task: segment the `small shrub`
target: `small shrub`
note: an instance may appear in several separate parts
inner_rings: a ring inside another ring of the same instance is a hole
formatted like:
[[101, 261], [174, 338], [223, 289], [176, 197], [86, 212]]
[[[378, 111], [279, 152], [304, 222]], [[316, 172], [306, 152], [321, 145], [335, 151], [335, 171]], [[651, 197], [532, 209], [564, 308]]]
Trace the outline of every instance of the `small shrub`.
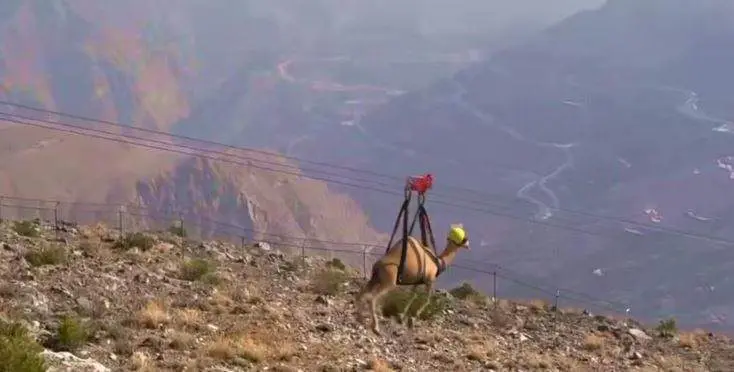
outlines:
[[93, 242], [89, 240], [83, 240], [83, 241], [79, 243], [79, 248], [83, 253], [85, 257], [93, 257], [97, 255], [99, 248], [99, 244]]
[[89, 338], [89, 332], [86, 325], [79, 319], [75, 316], [70, 316], [68, 315], [63, 317], [55, 334], [50, 341], [49, 347], [56, 351], [66, 351], [73, 352], [86, 343]]
[[328, 268], [317, 273], [313, 279], [312, 284], [312, 289], [315, 293], [323, 295], [335, 295], [341, 292], [344, 283], [348, 282], [350, 278], [344, 271]]
[[346, 266], [341, 260], [337, 258], [333, 258], [333, 259], [327, 262], [327, 267], [334, 268], [339, 270], [344, 271], [346, 270]]
[[192, 259], [183, 263], [180, 269], [180, 278], [189, 281], [200, 281], [211, 284], [216, 284], [220, 281], [216, 274], [216, 266], [213, 262], [203, 259]]
[[178, 350], [184, 350], [189, 349], [195, 344], [196, 338], [192, 335], [188, 333], [175, 331], [171, 336], [169, 344], [170, 348]]
[[0, 372], [42, 372], [47, 370], [44, 358], [39, 353], [43, 351], [43, 347], [36, 342], [28, 333], [27, 329], [21, 323], [9, 322], [0, 319]]
[[135, 232], [126, 234], [115, 241], [113, 248], [121, 250], [129, 250], [136, 247], [143, 251], [149, 250], [154, 247], [155, 242], [154, 238], [145, 234], [139, 232]]
[[43, 246], [29, 251], [23, 256], [30, 265], [35, 267], [47, 265], [54, 265], [61, 264], [66, 262], [67, 256], [65, 249], [61, 246], [57, 245], [52, 245], [48, 246]]
[[460, 286], [450, 290], [449, 293], [454, 297], [461, 300], [467, 300], [475, 303], [481, 305], [487, 304], [488, 300], [487, 296], [473, 288], [470, 283], [464, 282]]
[[[406, 305], [413, 295], [413, 291], [405, 290], [400, 288], [387, 293], [384, 297], [382, 305], [382, 312], [384, 316], [391, 317], [400, 315], [404, 310]], [[430, 302], [423, 311], [420, 317], [421, 320], [428, 320], [440, 315], [449, 308], [450, 303], [449, 299], [443, 296], [439, 296], [434, 294], [431, 298]], [[428, 297], [424, 291], [419, 291], [415, 299], [406, 315], [412, 317], [416, 315], [417, 310], [424, 305]]]
[[656, 328], [656, 330], [661, 337], [674, 337], [677, 332], [677, 325], [675, 319], [671, 317], [670, 319], [661, 320]]
[[15, 221], [14, 223], [13, 230], [17, 233], [22, 236], [31, 237], [36, 237], [40, 236], [39, 226], [40, 222], [36, 224], [34, 221], [30, 221], [24, 220], [26, 221]]

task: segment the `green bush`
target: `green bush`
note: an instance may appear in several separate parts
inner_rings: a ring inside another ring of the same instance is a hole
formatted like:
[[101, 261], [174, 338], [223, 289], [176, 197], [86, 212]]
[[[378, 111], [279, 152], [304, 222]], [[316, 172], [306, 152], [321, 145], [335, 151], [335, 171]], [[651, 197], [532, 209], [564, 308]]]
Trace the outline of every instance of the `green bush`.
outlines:
[[346, 266], [341, 260], [337, 258], [333, 258], [333, 259], [327, 262], [327, 266], [333, 268], [344, 271], [346, 270]]
[[0, 372], [44, 372], [47, 368], [44, 358], [39, 354], [43, 351], [43, 347], [36, 342], [28, 333], [27, 329], [20, 323], [11, 323], [4, 320], [0, 320]]
[[121, 237], [113, 244], [113, 248], [123, 250], [129, 250], [136, 247], [143, 251], [149, 250], [154, 247], [155, 242], [154, 238], [145, 234], [138, 232], [128, 233]]
[[674, 337], [677, 332], [677, 327], [676, 320], [672, 317], [665, 320], [661, 320], [656, 328], [658, 334], [662, 337]]
[[13, 230], [17, 233], [22, 236], [31, 237], [37, 237], [40, 235], [39, 228], [39, 224], [33, 221], [29, 221], [15, 221], [14, 223]]
[[343, 284], [350, 280], [350, 278], [346, 272], [332, 268], [327, 268], [320, 271], [313, 277], [312, 283], [312, 289], [315, 293], [323, 295], [335, 295], [341, 292]]
[[47, 265], [55, 265], [65, 263], [67, 259], [67, 255], [64, 247], [57, 245], [52, 245], [48, 246], [44, 246], [30, 250], [23, 256], [30, 265], [35, 267]]
[[50, 347], [57, 351], [66, 351], [73, 352], [86, 343], [89, 338], [89, 332], [86, 325], [76, 316], [67, 315], [62, 318], [54, 336], [51, 340]]
[[449, 293], [454, 297], [461, 300], [468, 300], [480, 305], [488, 304], [488, 299], [486, 295], [478, 291], [474, 288], [468, 282], [463, 282], [460, 286], [450, 290]]
[[212, 284], [218, 283], [219, 279], [216, 274], [216, 266], [213, 262], [203, 259], [196, 258], [198, 259], [192, 259], [184, 262], [180, 269], [180, 278], [189, 281], [200, 281]]
[[[413, 291], [399, 288], [390, 292], [385, 295], [381, 306], [383, 315], [387, 317], [394, 317], [400, 315], [404, 310], [408, 302], [413, 295]], [[431, 296], [431, 301], [420, 316], [421, 321], [431, 319], [444, 313], [450, 306], [450, 300], [444, 296], [434, 295]], [[410, 317], [414, 317], [417, 311], [425, 302], [427, 298], [427, 294], [423, 291], [419, 290], [418, 295], [412, 304], [406, 315]]]

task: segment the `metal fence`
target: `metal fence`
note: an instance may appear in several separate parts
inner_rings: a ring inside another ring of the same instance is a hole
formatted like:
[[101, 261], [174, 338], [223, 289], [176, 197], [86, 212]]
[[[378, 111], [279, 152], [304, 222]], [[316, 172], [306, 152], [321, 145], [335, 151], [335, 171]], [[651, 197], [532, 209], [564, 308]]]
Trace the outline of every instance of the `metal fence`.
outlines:
[[[52, 200], [34, 199], [0, 196], [0, 220], [39, 220], [58, 233], [67, 225], [90, 225], [101, 223], [122, 233], [141, 231], [162, 231], [178, 228], [185, 232], [187, 238], [202, 240], [217, 240], [241, 246], [264, 242], [286, 253], [304, 256], [316, 254], [330, 258], [338, 258], [353, 267], [360, 267], [364, 275], [368, 275], [373, 263], [384, 254], [385, 247], [372, 244], [330, 241], [281, 235], [257, 231], [233, 224], [184, 213], [170, 209], [161, 211], [138, 206], [77, 202], [72, 203]], [[629, 316], [630, 309], [628, 305], [600, 299], [590, 295], [550, 285], [535, 283], [526, 279], [521, 279], [519, 274], [500, 269], [489, 270], [477, 268], [460, 262], [456, 262], [449, 267], [449, 272], [461, 271], [465, 274], [471, 273], [475, 287], [491, 295], [492, 299], [505, 298], [542, 300], [554, 307], [584, 309], [590, 312], [616, 316]], [[454, 285], [464, 280], [456, 279]]]

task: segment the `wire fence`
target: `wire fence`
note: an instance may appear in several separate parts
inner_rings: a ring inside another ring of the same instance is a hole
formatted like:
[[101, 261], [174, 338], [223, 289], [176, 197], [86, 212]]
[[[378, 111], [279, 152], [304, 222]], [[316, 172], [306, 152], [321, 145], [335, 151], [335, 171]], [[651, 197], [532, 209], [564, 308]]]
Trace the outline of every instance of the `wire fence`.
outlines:
[[[265, 243], [285, 253], [303, 256], [315, 254], [329, 258], [338, 258], [351, 266], [360, 268], [365, 278], [370, 271], [373, 263], [384, 254], [385, 246], [361, 243], [331, 241], [269, 233], [172, 209], [101, 203], [72, 202], [0, 196], [0, 220], [37, 220], [57, 233], [67, 228], [82, 225], [92, 225], [101, 223], [123, 233], [143, 231], [168, 231], [175, 229], [185, 232], [187, 238], [198, 240], [216, 240], [238, 245], [243, 248], [248, 245]], [[455, 270], [472, 274], [473, 279], [459, 281], [475, 282], [476, 287], [491, 295], [492, 299], [506, 298], [542, 300], [554, 307], [584, 309], [592, 313], [629, 317], [630, 305], [600, 299], [590, 295], [546, 284], [540, 284], [520, 277], [518, 273], [509, 272], [497, 265], [489, 270], [474, 267], [464, 263], [456, 262], [449, 267], [447, 274]]]

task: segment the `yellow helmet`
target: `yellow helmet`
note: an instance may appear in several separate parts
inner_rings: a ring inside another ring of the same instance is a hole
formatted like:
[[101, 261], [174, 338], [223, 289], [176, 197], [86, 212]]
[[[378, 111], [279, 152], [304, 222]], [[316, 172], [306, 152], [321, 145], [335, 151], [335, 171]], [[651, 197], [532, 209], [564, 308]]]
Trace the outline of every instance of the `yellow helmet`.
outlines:
[[453, 243], [457, 245], [463, 245], [466, 241], [467, 235], [462, 225], [452, 225], [448, 235], [448, 239]]

